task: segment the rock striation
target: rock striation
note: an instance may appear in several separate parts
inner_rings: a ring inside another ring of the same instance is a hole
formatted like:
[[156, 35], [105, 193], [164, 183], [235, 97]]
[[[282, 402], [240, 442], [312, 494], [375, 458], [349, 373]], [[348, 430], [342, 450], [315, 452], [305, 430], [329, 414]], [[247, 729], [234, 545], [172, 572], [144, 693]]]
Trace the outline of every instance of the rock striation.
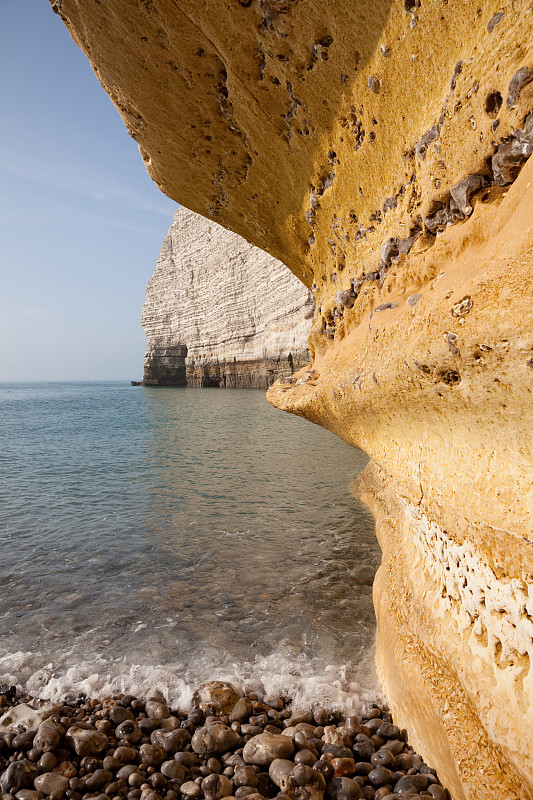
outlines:
[[156, 183], [170, 196], [245, 236], [283, 261], [315, 293], [316, 307], [310, 339], [311, 367], [274, 386], [267, 394], [273, 405], [321, 424], [370, 455], [372, 462], [357, 487], [374, 509], [384, 558], [375, 585], [379, 673], [398, 725], [409, 723], [416, 746], [439, 773], [457, 800], [531, 800], [533, 796], [533, 439], [533, 158], [533, 10], [529, 0], [372, 0], [212, 0], [209, 4], [182, 0], [102, 1], [54, 0], [56, 8], [121, 113]]
[[245, 241], [238, 235], [182, 207], [177, 210], [169, 232], [163, 243], [156, 269], [148, 285], [141, 320], [148, 340], [143, 385], [213, 386], [267, 388], [274, 380], [300, 369], [310, 361], [307, 339], [314, 312], [314, 297], [279, 261]]

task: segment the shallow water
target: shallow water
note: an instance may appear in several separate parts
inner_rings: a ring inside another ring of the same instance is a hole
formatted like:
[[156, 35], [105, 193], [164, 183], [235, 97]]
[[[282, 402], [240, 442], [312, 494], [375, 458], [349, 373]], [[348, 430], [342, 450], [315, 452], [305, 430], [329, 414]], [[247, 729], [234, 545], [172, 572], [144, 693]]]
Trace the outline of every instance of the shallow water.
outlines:
[[380, 556], [370, 512], [350, 494], [349, 483], [366, 464], [366, 456], [319, 427], [269, 407], [262, 391], [132, 388], [124, 383], [6, 384], [0, 386], [0, 434], [2, 443], [0, 504], [0, 682], [17, 682], [33, 693], [54, 698], [80, 689], [90, 694], [116, 690], [144, 694], [158, 688], [174, 702], [187, 704], [198, 681], [225, 677], [251, 689], [261, 683], [268, 691], [289, 693], [298, 702], [352, 708], [378, 694], [373, 662], [375, 626], [370, 587]]

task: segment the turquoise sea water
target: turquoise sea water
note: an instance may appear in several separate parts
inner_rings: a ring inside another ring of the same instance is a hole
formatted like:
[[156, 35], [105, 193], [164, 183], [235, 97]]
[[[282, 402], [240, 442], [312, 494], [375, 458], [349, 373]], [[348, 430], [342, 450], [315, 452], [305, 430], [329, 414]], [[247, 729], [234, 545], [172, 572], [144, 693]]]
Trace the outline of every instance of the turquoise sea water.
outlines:
[[322, 702], [337, 707], [373, 697], [377, 691], [373, 665], [374, 618], [370, 585], [380, 557], [371, 513], [350, 494], [349, 484], [366, 463], [366, 457], [319, 427], [269, 407], [262, 391], [144, 388], [115, 383], [0, 384], [0, 626], [0, 682], [15, 682], [42, 696], [58, 697], [79, 690], [94, 693], [117, 690], [145, 693], [158, 687], [173, 700], [186, 703], [198, 681], [225, 677], [249, 687], [261, 682], [270, 691], [286, 691], [302, 703]]

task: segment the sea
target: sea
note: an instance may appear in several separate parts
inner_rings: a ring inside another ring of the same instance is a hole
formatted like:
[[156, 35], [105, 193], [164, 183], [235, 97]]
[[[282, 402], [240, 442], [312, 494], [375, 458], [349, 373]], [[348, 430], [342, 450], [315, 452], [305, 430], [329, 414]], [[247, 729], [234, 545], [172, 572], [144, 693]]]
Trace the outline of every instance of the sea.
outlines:
[[319, 706], [353, 712], [381, 697], [374, 667], [375, 621], [371, 595], [373, 578], [380, 561], [372, 514], [354, 495], [349, 486], [368, 461], [366, 456], [320, 427], [270, 407], [263, 391], [134, 387], [122, 381], [102, 382], [0, 384], [0, 684], [14, 684], [33, 696], [57, 700], [83, 693], [94, 698], [122, 692], [144, 697], [159, 691], [176, 707], [189, 708], [194, 690], [203, 681], [228, 679], [244, 690], [291, 696], [297, 708]]

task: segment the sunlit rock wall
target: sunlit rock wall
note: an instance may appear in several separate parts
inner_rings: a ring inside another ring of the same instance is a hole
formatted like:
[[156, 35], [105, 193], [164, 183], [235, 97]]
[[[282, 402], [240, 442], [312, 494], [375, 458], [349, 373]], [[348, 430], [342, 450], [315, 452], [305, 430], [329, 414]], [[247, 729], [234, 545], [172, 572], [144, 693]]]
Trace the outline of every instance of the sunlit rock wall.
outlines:
[[184, 208], [180, 208], [163, 243], [155, 272], [147, 287], [141, 322], [148, 340], [143, 381], [145, 385], [217, 386], [266, 389], [276, 378], [289, 375], [309, 362], [307, 339], [314, 309], [314, 297], [280, 262], [219, 225]]
[[374, 591], [378, 616], [378, 668], [394, 714], [459, 799], [530, 800], [533, 796], [533, 675], [532, 393], [533, 385], [533, 175], [532, 142], [533, 76], [532, 6], [530, 0], [232, 0], [145, 0], [141, 2], [56, 0], [56, 7], [122, 115], [156, 183], [174, 199], [225, 224], [282, 260], [316, 295], [316, 311], [310, 340], [313, 371], [268, 392], [271, 403], [321, 424], [370, 454], [373, 461], [359, 487], [374, 509], [384, 556]]

